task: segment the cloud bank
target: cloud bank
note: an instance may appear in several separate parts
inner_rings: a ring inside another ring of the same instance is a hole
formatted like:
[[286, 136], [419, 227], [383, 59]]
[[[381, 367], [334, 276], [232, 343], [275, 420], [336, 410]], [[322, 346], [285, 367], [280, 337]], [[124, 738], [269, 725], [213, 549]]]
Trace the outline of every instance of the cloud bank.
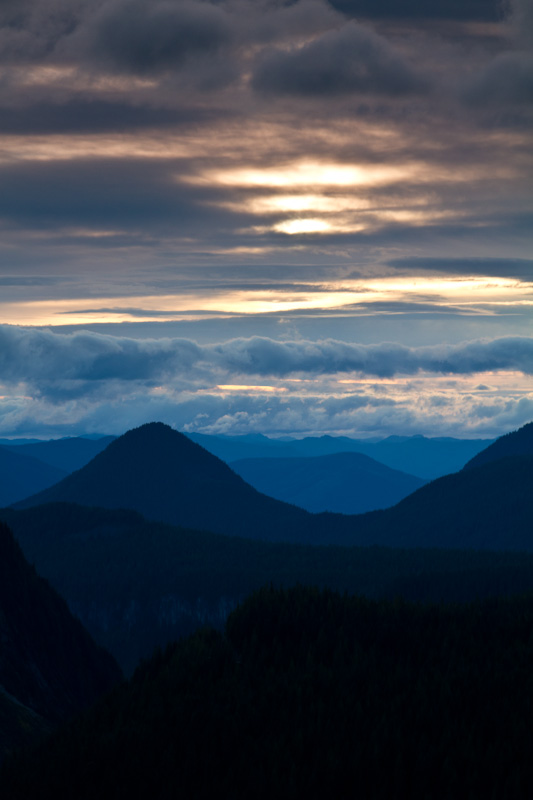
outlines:
[[365, 345], [334, 341], [281, 341], [257, 337], [202, 345], [186, 339], [136, 339], [85, 332], [61, 334], [41, 329], [0, 326], [0, 433], [11, 435], [64, 435], [98, 431], [118, 433], [151, 419], [160, 419], [182, 429], [218, 433], [335, 433], [347, 435], [377, 435], [421, 433], [428, 435], [493, 436], [524, 423], [533, 416], [533, 392], [523, 389], [533, 371], [533, 337], [510, 337], [472, 341], [453, 346], [409, 347], [388, 343]]
[[222, 373], [226, 378], [243, 376], [281, 378], [295, 376], [317, 376], [353, 373], [363, 376], [387, 378], [424, 372], [445, 375], [465, 375], [496, 370], [519, 371], [527, 375], [533, 375], [533, 337], [504, 337], [493, 340], [482, 340], [453, 345], [409, 347], [395, 343], [367, 344], [354, 344], [332, 340], [318, 341], [280, 341], [259, 337], [231, 340], [220, 344], [202, 345], [183, 339], [134, 339], [110, 336], [89, 332], [61, 334], [39, 329], [0, 326], [0, 373], [3, 383], [24, 382], [34, 386], [72, 381], [158, 381], [170, 378], [190, 378], [198, 369], [205, 380], [206, 370], [213, 371], [213, 380], [219, 383]]

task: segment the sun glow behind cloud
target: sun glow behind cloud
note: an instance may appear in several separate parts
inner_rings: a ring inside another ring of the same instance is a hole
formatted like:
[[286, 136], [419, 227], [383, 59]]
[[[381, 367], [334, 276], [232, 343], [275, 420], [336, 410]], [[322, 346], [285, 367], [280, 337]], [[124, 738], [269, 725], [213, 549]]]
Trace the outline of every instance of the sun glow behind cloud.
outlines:
[[[533, 284], [504, 278], [488, 277], [455, 278], [449, 277], [405, 277], [374, 279], [350, 279], [293, 286], [288, 281], [285, 289], [279, 285], [271, 289], [264, 287], [242, 289], [230, 287], [211, 289], [208, 285], [203, 289], [180, 294], [108, 296], [54, 300], [25, 301], [0, 303], [0, 311], [4, 323], [31, 325], [54, 325], [186, 319], [195, 313], [211, 314], [254, 315], [327, 310], [349, 313], [379, 313], [379, 308], [372, 309], [372, 304], [393, 303], [422, 304], [463, 309], [470, 313], [489, 314], [491, 307], [533, 305]], [[402, 313], [400, 306], [395, 313]]]

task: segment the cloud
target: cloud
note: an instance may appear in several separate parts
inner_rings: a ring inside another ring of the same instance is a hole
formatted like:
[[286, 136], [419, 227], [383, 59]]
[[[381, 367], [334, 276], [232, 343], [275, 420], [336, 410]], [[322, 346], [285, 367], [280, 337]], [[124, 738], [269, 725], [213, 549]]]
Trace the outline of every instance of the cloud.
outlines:
[[533, 55], [528, 52], [506, 52], [500, 54], [482, 71], [471, 80], [465, 91], [465, 99], [469, 102], [480, 106], [501, 105], [530, 105], [533, 101]]
[[468, 342], [461, 344], [409, 348], [403, 345], [392, 343], [361, 345], [335, 341], [307, 342], [280, 342], [256, 337], [248, 340], [235, 340], [209, 348], [218, 362], [227, 369], [243, 374], [286, 376], [294, 374], [306, 374], [319, 375], [354, 372], [364, 375], [390, 378], [399, 375], [414, 375], [422, 371], [441, 374], [462, 375], [493, 370], [518, 370], [526, 374], [533, 374], [533, 338], [519, 337], [506, 337], [494, 340]]
[[400, 19], [404, 18], [419, 19], [471, 20], [499, 20], [501, 16], [501, 0], [463, 0], [459, 2], [455, 0], [436, 0], [430, 4], [425, 0], [404, 0], [400, 3], [396, 0], [329, 0], [332, 6], [340, 12], [358, 17], [372, 17]]
[[158, 108], [136, 105], [120, 100], [106, 100], [94, 98], [70, 98], [60, 103], [43, 102], [40, 96], [26, 107], [21, 108], [17, 105], [0, 108], [0, 134], [38, 134], [97, 133], [117, 131], [141, 131], [155, 128], [164, 129], [211, 123], [214, 119], [219, 121], [230, 116], [229, 112], [217, 107], [207, 108], [181, 106], [177, 108]]
[[161, 420], [181, 430], [218, 434], [241, 434], [255, 432], [276, 434], [373, 436], [423, 434], [429, 436], [498, 436], [533, 419], [533, 394], [517, 399], [497, 396], [480, 400], [477, 395], [450, 392], [445, 405], [429, 393], [420, 391], [409, 398], [383, 398], [355, 393], [342, 397], [325, 397], [318, 394], [303, 397], [227, 395], [180, 393], [170, 391], [161, 394], [133, 389], [127, 393], [116, 391], [50, 402], [49, 398], [17, 396], [0, 400], [0, 434], [26, 436], [61, 436], [95, 432], [120, 433], [149, 421]]
[[83, 17], [84, 8], [89, 4], [90, 0], [30, 0], [2, 0], [0, 7], [0, 54], [2, 64], [19, 63], [31, 63], [48, 57], [62, 38], [72, 32], [80, 23]]
[[468, 103], [483, 107], [500, 106], [530, 106], [533, 101], [533, 0], [511, 0], [507, 7], [510, 11], [507, 21], [509, 26], [510, 36], [506, 49], [498, 54], [466, 81], [463, 90], [463, 99]]
[[338, 30], [329, 31], [301, 47], [289, 50], [269, 49], [260, 56], [256, 64], [251, 84], [257, 92], [309, 96], [326, 96], [356, 93], [396, 96], [422, 92], [427, 88], [427, 83], [399, 54], [395, 52], [387, 41], [369, 28], [351, 21]]
[[[68, 435], [95, 431], [119, 433], [144, 422], [159, 419], [182, 429], [216, 433], [326, 433], [376, 435], [423, 433], [427, 435], [498, 435], [530, 420], [533, 415], [533, 392], [507, 391], [504, 378], [491, 384], [491, 393], [467, 376], [491, 370], [533, 372], [533, 337], [470, 341], [456, 346], [406, 347], [390, 344], [354, 345], [333, 341], [276, 342], [265, 338], [231, 340], [219, 345], [199, 344], [183, 339], [135, 339], [84, 332], [63, 335], [42, 329], [0, 326], [0, 431], [6, 435]], [[271, 385], [273, 392], [220, 389], [219, 384]], [[397, 382], [392, 378], [406, 375], [419, 376]], [[437, 376], [455, 375], [453, 383]], [[345, 375], [359, 376], [343, 383]], [[365, 376], [378, 379], [370, 383]]]
[[511, 0], [511, 11], [510, 20], [515, 41], [526, 49], [533, 41], [533, 0]]
[[448, 274], [463, 275], [475, 275], [514, 278], [530, 281], [533, 277], [533, 260], [521, 258], [470, 257], [466, 258], [434, 257], [403, 257], [388, 260], [387, 264], [395, 268], [409, 272], [416, 271], [434, 271]]
[[351, 373], [382, 378], [426, 372], [447, 375], [466, 375], [495, 370], [520, 371], [525, 374], [533, 374], [533, 337], [504, 337], [492, 340], [481, 340], [452, 345], [413, 347], [390, 343], [364, 345], [335, 341], [280, 341], [259, 337], [231, 340], [223, 343], [200, 345], [186, 339], [133, 339], [86, 332], [59, 334], [47, 330], [0, 325], [0, 374], [4, 383], [28, 383], [44, 392], [65, 381], [88, 383], [95, 381], [160, 381], [180, 378], [206, 380], [222, 383], [224, 376], [257, 376], [279, 378], [294, 376], [318, 376]]
[[202, 358], [202, 351], [195, 343], [185, 340], [139, 340], [106, 336], [85, 332], [80, 332], [72, 335], [54, 334], [46, 330], [0, 326], [0, 375], [4, 383], [24, 382], [38, 386], [42, 383], [49, 385], [66, 381], [80, 381], [87, 383], [94, 381], [117, 380], [123, 381], [146, 380], [167, 375], [184, 373]]
[[[12, 224], [47, 229], [57, 232], [71, 225], [87, 230], [94, 226], [100, 229], [130, 231], [135, 238], [156, 228], [160, 230], [170, 225], [172, 234], [184, 232], [189, 236], [195, 233], [205, 241], [216, 232], [226, 234], [230, 216], [232, 225], [249, 223], [251, 218], [246, 215], [214, 207], [212, 203], [220, 197], [221, 190], [211, 186], [192, 186], [179, 180], [193, 168], [191, 164], [179, 159], [128, 158], [125, 154], [123, 158], [63, 159], [48, 159], [0, 165], [0, 217]], [[98, 242], [93, 241], [91, 246], [98, 246]]]
[[212, 57], [224, 46], [229, 44], [232, 38], [232, 29], [223, 7], [199, 0], [195, 2], [173, 2], [169, 0], [153, 0], [148, 3], [143, 0], [116, 0], [104, 4], [98, 12], [80, 29], [64, 42], [63, 49], [66, 53], [74, 53], [117, 70], [140, 75], [159, 74], [168, 70], [181, 68], [189, 59], [198, 56]]

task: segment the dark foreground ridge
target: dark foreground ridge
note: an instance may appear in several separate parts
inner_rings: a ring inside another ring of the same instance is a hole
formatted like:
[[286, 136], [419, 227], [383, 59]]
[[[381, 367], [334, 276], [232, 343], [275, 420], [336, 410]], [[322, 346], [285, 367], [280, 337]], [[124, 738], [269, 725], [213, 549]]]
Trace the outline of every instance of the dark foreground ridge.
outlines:
[[368, 601], [304, 587], [288, 591], [261, 590], [230, 616], [224, 635], [207, 629], [153, 657], [138, 669], [135, 676], [79, 721], [60, 732], [38, 752], [7, 765], [0, 779], [2, 800], [40, 800], [46, 798], [104, 799], [120, 797], [161, 800], [173, 797], [270, 800], [275, 797], [322, 799], [362, 797], [366, 800], [412, 800], [456, 798], [488, 798], [518, 800], [533, 796], [533, 731], [529, 706], [533, 691], [533, 602], [532, 597], [451, 608]]
[[122, 676], [113, 657], [96, 645], [80, 622], [71, 615], [64, 600], [28, 564], [8, 528], [0, 522], [0, 758], [13, 747], [26, 743], [92, 703], [104, 692], [110, 689]]

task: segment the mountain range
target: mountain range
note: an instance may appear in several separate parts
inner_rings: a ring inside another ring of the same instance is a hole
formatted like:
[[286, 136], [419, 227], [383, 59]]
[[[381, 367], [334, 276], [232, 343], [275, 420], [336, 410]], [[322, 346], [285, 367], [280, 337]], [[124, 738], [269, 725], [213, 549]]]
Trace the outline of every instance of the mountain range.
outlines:
[[29, 456], [65, 472], [69, 473], [82, 467], [110, 444], [117, 437], [111, 436], [103, 436], [96, 439], [90, 439], [83, 437], [67, 437], [59, 439], [24, 443], [14, 443], [8, 444], [6, 439], [0, 443], [2, 449], [24, 456]]
[[67, 473], [63, 470], [32, 457], [17, 452], [18, 448], [11, 449], [0, 447], [0, 507], [10, 505], [30, 495], [40, 491], [59, 482]]
[[229, 463], [232, 469], [257, 490], [276, 499], [293, 504], [313, 513], [328, 511], [346, 514], [358, 514], [390, 507], [425, 484], [424, 480], [390, 468], [364, 454], [355, 452], [344, 452], [327, 455], [307, 457], [245, 459]]
[[[403, 597], [416, 600], [470, 601], [478, 597], [500, 597], [533, 590], [533, 425], [529, 425], [501, 439], [470, 460], [462, 470], [425, 484], [392, 507], [363, 514], [312, 513], [259, 493], [216, 456], [164, 424], [152, 422], [100, 446], [94, 458], [54, 485], [0, 513], [12, 528], [25, 555], [67, 600], [70, 607], [100, 644], [110, 648], [128, 673], [154, 648], [210, 622], [220, 629], [233, 608], [261, 585], [316, 585], [374, 597]], [[0, 753], [41, 735], [117, 681], [120, 671], [110, 656], [99, 650], [53, 590], [29, 567], [8, 529], [0, 524]], [[369, 494], [363, 475], [349, 476], [350, 463], [386, 477], [388, 469], [355, 452], [332, 456], [270, 458], [282, 484], [288, 481], [287, 465], [296, 483], [300, 467], [304, 475], [311, 462], [322, 463], [333, 476], [335, 463], [343, 463], [346, 482]], [[33, 463], [36, 459], [19, 445], [0, 449], [0, 455]]]
[[[274, 439], [259, 434], [235, 436], [186, 434], [190, 438], [227, 463], [237, 472], [246, 471], [245, 479], [263, 493], [298, 505], [312, 511], [330, 510], [345, 513], [359, 513], [392, 505], [428, 480], [458, 470], [486, 444], [482, 440], [428, 439], [419, 436], [394, 437], [374, 442], [332, 436]], [[0, 507], [10, 505], [53, 485], [68, 474], [85, 466], [116, 437], [99, 436], [94, 438], [72, 437], [46, 441], [18, 439], [0, 439]], [[347, 473], [337, 468], [337, 480], [332, 479], [329, 468], [336, 469], [333, 462], [312, 461], [307, 464], [284, 464], [280, 467], [288, 475], [298, 470], [298, 478], [290, 493], [276, 478], [277, 471], [268, 460], [263, 464], [257, 459], [253, 465], [236, 464], [244, 458], [264, 459], [313, 458], [338, 455], [354, 452], [351, 471], [357, 484], [350, 486]], [[399, 472], [414, 473], [409, 478], [380, 470], [375, 461]], [[338, 486], [340, 481], [346, 484], [346, 492]], [[373, 461], [364, 461], [364, 455]]]
[[328, 435], [298, 439], [289, 437], [276, 439], [257, 434], [234, 436], [209, 435], [189, 432], [188, 437], [227, 463], [250, 458], [277, 458], [322, 456], [345, 452], [356, 452], [361, 453], [389, 467], [426, 480], [430, 480], [460, 470], [468, 461], [494, 441], [478, 439], [473, 440], [444, 437], [428, 438], [420, 435], [407, 437], [391, 436], [381, 440], [359, 440], [341, 436], [337, 437]]
[[533, 499], [530, 490], [533, 478], [533, 455], [513, 456], [437, 479], [419, 489], [392, 508], [360, 515], [345, 515], [329, 513], [311, 514], [299, 508], [265, 496], [248, 485], [223, 462], [183, 435], [161, 423], [148, 423], [116, 439], [87, 465], [52, 487], [16, 505], [21, 509], [46, 503], [65, 502], [107, 508], [132, 508], [147, 518], [185, 527], [262, 540], [294, 542], [305, 544], [384, 545], [396, 547], [446, 547], [527, 550], [532, 549]]

